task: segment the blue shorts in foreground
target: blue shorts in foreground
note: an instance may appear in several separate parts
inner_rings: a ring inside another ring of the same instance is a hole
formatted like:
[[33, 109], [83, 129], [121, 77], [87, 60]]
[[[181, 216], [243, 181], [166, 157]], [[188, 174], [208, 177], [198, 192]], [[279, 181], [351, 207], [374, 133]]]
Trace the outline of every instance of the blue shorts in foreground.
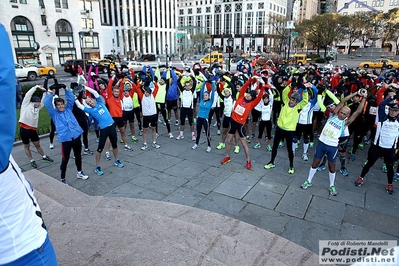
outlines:
[[327, 145], [320, 141], [319, 141], [316, 148], [316, 152], [313, 158], [320, 159], [322, 158], [324, 154], [327, 154], [327, 158], [329, 162], [334, 162], [335, 164], [338, 153], [338, 147], [335, 147]]
[[55, 251], [51, 242], [48, 235], [47, 235], [46, 239], [42, 246], [39, 248], [34, 250], [20, 258], [12, 262], [5, 264], [0, 265], [2, 266], [27, 266], [25, 265], [34, 266], [58, 266], [58, 263], [56, 257]]

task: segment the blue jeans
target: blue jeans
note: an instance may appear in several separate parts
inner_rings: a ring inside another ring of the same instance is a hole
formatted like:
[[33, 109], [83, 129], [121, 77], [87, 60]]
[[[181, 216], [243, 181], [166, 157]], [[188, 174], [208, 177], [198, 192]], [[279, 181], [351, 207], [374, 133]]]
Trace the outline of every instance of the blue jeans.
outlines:
[[43, 245], [39, 248], [35, 250], [34, 250], [20, 258], [12, 262], [6, 264], [0, 265], [3, 266], [23, 266], [27, 265], [32, 266], [57, 266], [58, 264], [56, 257], [55, 251], [51, 242], [48, 235], [47, 235], [46, 239]]

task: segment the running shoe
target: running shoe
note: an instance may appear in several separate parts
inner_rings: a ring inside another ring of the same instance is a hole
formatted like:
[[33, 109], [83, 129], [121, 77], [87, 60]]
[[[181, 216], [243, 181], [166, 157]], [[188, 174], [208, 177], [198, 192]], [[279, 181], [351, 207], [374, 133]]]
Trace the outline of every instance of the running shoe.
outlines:
[[363, 167], [367, 164], [368, 160], [367, 160], [362, 164], [362, 168]]
[[177, 140], [184, 139], [184, 136], [179, 134], [176, 138]]
[[50, 149], [54, 149], [54, 147], [53, 143], [50, 143], [49, 146]]
[[93, 152], [89, 149], [84, 149], [84, 150], [83, 154], [86, 155], [93, 155]]
[[230, 162], [231, 160], [229, 156], [226, 156], [223, 160], [222, 158], [221, 164], [226, 164]]
[[252, 140], [251, 139], [248, 135], [246, 138], [247, 143], [251, 143]]
[[356, 161], [356, 157], [355, 154], [351, 154], [350, 158], [352, 162], [353, 161]]
[[322, 171], [326, 169], [326, 166], [323, 164], [317, 167], [317, 171]]
[[61, 179], [61, 182], [66, 185], [68, 185], [66, 180], [65, 179]]
[[142, 151], [147, 150], [148, 146], [145, 142], [141, 148], [141, 150], [144, 150]]
[[109, 152], [105, 152], [105, 159], [109, 161], [110, 159], [111, 161], [110, 153]]
[[246, 169], [250, 170], [252, 166], [251, 161], [247, 161], [246, 164]]
[[397, 182], [395, 181], [397, 181], [399, 177], [399, 173], [395, 173], [393, 179], [393, 181]]
[[99, 138], [96, 138], [96, 143], [99, 143]]
[[219, 142], [219, 145], [215, 148], [219, 150], [221, 149], [224, 149], [225, 147], [225, 143], [221, 142]]
[[31, 163], [31, 167], [36, 169], [37, 167], [37, 165], [35, 161], [32, 161]]
[[270, 152], [272, 151], [272, 148], [269, 144], [267, 147], [267, 151]]
[[265, 165], [264, 168], [266, 169], [270, 169], [275, 167], [275, 164], [273, 163], [269, 163]]
[[288, 174], [294, 174], [295, 170], [294, 171], [294, 167], [289, 167], [288, 172]]
[[156, 139], [160, 136], [158, 135], [160, 134], [156, 133]]
[[364, 149], [364, 144], [360, 143], [358, 146], [359, 149], [362, 150]]
[[308, 157], [307, 154], [304, 154], [303, 153], [302, 158], [304, 161], [308, 161]]
[[139, 130], [139, 135], [142, 136], [143, 134], [143, 130]]
[[312, 183], [308, 182], [308, 180], [304, 181], [304, 182], [301, 186], [302, 189], [307, 189], [307, 188], [312, 186]]
[[296, 144], [295, 149], [295, 151], [298, 151], [299, 149], [299, 144]]
[[210, 148], [212, 147], [208, 146], [206, 152], [209, 153], [210, 153], [212, 149]]
[[120, 139], [120, 143], [124, 143], [123, 139]]
[[354, 185], [359, 187], [363, 185], [364, 181], [362, 180], [365, 180], [361, 177], [358, 177], [357, 181], [355, 181]]
[[100, 166], [96, 166], [95, 171], [96, 174], [101, 176], [102, 175], [105, 173], [101, 170]]
[[309, 148], [313, 149], [314, 147], [314, 142], [310, 142], [309, 144]]
[[78, 178], [76, 179], [80, 179], [85, 180], [89, 178], [89, 176], [83, 173], [85, 172], [81, 171], [80, 173], [78, 172], [76, 177]]
[[340, 172], [343, 176], [348, 176], [349, 174], [346, 168], [342, 168], [341, 167]]
[[196, 144], [194, 144], [191, 149], [195, 150], [196, 149], [200, 146]]
[[169, 133], [168, 135], [170, 139], [173, 139], [174, 137], [172, 133]]
[[395, 193], [393, 189], [393, 185], [392, 184], [388, 184], [385, 189], [386, 189], [386, 191], [387, 193], [392, 195], [393, 194]]
[[137, 137], [133, 136], [132, 137], [132, 141], [134, 142], [138, 142], [138, 141]]
[[217, 120], [213, 125], [213, 127], [216, 127], [217, 125]]
[[382, 172], [387, 173], [387, 168], [385, 162], [382, 167]]
[[219, 130], [217, 130], [217, 135], [221, 135], [221, 131]]
[[196, 141], [196, 136], [194, 135], [192, 135], [192, 141]]
[[50, 157], [46, 156], [42, 159], [44, 162], [53, 162], [53, 161]]
[[155, 142], [153, 142], [152, 144], [152, 148], [153, 147], [157, 149], [159, 149], [161, 146]]
[[125, 145], [124, 148], [125, 151], [133, 151], [133, 148], [129, 147], [131, 146]]
[[279, 149], [280, 148], [284, 147], [284, 142], [280, 141], [278, 145]]
[[336, 186], [330, 186], [328, 190], [330, 191], [330, 195], [335, 196], [337, 196], [338, 193], [335, 187]]
[[177, 119], [175, 122], [175, 126], [178, 126], [179, 125], [179, 121]]
[[256, 149], [257, 149], [261, 148], [261, 144], [260, 143], [256, 143], [253, 148]]
[[239, 146], [235, 146], [234, 153], [238, 154], [240, 151], [240, 147]]
[[117, 159], [114, 161], [114, 165], [120, 168], [123, 168], [124, 166], [124, 164], [119, 161], [121, 160]]

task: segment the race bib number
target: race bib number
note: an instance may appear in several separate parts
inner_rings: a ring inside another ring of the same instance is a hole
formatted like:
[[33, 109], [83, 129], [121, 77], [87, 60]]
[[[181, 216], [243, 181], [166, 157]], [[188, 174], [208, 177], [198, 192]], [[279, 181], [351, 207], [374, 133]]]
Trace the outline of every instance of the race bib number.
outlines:
[[238, 104], [234, 111], [238, 114], [241, 115], [243, 115], [245, 111], [245, 107], [243, 107], [239, 105]]
[[369, 112], [369, 114], [374, 115], [378, 114], [377, 113], [378, 108], [376, 107], [370, 107]]

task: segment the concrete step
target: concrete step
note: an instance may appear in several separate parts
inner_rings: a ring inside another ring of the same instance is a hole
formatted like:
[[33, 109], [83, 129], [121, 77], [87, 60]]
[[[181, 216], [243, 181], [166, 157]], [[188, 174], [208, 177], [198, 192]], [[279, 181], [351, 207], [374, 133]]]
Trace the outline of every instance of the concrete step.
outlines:
[[65, 185], [55, 179], [36, 170], [30, 170], [24, 174], [32, 181], [53, 243], [55, 247], [60, 265], [247, 265], [318, 265], [318, 256], [306, 249], [281, 237], [246, 223], [218, 214], [186, 206], [164, 202], [126, 198], [95, 197], [89, 196], [71, 187]]

